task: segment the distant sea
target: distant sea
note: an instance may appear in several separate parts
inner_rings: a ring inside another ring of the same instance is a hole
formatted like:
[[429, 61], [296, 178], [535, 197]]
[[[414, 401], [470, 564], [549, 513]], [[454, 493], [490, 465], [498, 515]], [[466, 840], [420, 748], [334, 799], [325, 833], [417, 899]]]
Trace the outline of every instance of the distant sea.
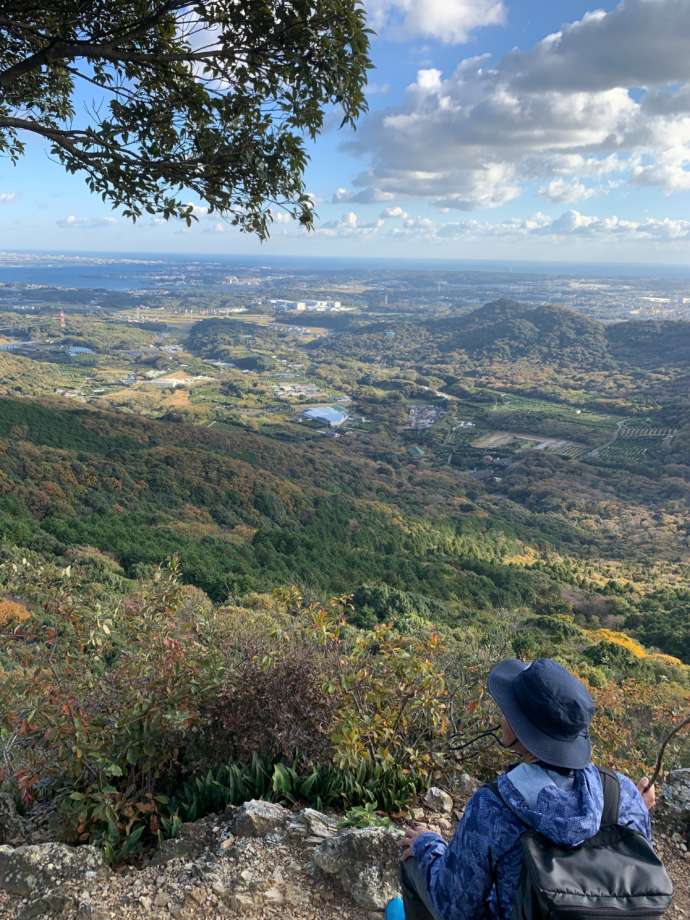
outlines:
[[0, 256], [0, 284], [37, 284], [60, 288], [98, 289], [116, 291], [168, 289], [190, 285], [220, 282], [225, 275], [265, 272], [364, 272], [380, 271], [403, 274], [407, 271], [476, 273], [480, 274], [591, 279], [621, 279], [690, 280], [690, 265], [669, 265], [651, 264], [424, 260], [310, 258], [279, 256], [236, 256], [165, 254], [150, 253], [28, 252], [1, 251]]

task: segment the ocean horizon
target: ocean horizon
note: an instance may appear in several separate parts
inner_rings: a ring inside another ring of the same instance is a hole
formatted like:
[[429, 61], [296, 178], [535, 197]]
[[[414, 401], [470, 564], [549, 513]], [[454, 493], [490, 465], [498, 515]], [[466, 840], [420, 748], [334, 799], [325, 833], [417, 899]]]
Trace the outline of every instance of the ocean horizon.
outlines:
[[[222, 272], [265, 271], [323, 272], [354, 271], [370, 272], [376, 270], [399, 273], [426, 272], [563, 277], [590, 279], [627, 279], [690, 280], [690, 264], [623, 263], [543, 261], [395, 259], [387, 258], [315, 257], [231, 254], [225, 255], [119, 251], [1, 250], [0, 255], [0, 284], [37, 284], [63, 288], [120, 290], [155, 289], [183, 286], [191, 282], [195, 266]], [[170, 267], [185, 275], [170, 276]]]

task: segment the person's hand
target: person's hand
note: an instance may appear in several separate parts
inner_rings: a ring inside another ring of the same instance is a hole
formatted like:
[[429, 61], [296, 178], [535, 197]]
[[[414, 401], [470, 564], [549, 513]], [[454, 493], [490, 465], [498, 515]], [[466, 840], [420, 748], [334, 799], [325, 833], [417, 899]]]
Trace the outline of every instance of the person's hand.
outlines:
[[430, 833], [430, 829], [423, 825], [416, 824], [408, 827], [401, 842], [402, 850], [402, 860], [405, 861], [413, 856], [413, 848], [414, 844], [419, 837], [426, 833]]
[[655, 786], [649, 786], [650, 781], [649, 777], [644, 777], [638, 782], [637, 787], [641, 794], [649, 811], [651, 811], [656, 805], [656, 795]]

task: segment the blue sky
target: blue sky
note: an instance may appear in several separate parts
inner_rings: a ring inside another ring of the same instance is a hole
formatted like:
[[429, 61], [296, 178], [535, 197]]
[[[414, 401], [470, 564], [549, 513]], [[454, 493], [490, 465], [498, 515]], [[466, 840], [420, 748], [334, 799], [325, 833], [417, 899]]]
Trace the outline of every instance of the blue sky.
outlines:
[[192, 229], [143, 221], [135, 227], [90, 194], [79, 176], [69, 176], [47, 156], [43, 142], [29, 139], [26, 155], [17, 167], [0, 160], [0, 249], [118, 250], [444, 258], [686, 262], [690, 257], [690, 0], [630, 0], [596, 3], [569, 0], [366, 0], [371, 23], [376, 27], [369, 92], [370, 111], [354, 132], [329, 127], [312, 147], [307, 183], [318, 204], [318, 229], [309, 235], [285, 219], [275, 224], [270, 242], [262, 245], [199, 210], [200, 221]]

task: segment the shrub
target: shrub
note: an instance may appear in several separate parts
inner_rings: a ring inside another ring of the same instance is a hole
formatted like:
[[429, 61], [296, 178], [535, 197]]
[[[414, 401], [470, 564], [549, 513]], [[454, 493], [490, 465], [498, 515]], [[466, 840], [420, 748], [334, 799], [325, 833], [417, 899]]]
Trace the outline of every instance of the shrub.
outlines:
[[[645, 774], [649, 775], [654, 766], [662, 737], [686, 714], [689, 700], [687, 691], [677, 687], [655, 687], [636, 679], [628, 679], [621, 681], [610, 681], [602, 688], [590, 687], [597, 707], [591, 731], [596, 761], [602, 765], [621, 770], [636, 779]], [[677, 736], [666, 751], [665, 767], [687, 763], [690, 755], [690, 739], [687, 732]]]
[[330, 749], [330, 725], [334, 717], [335, 698], [324, 692], [325, 681], [334, 679], [336, 662], [334, 656], [317, 649], [305, 640], [297, 641], [284, 634], [272, 655], [259, 653], [255, 646], [245, 646], [232, 672], [226, 674], [222, 685], [207, 704], [201, 708], [192, 750], [187, 750], [186, 761], [198, 768], [204, 763], [217, 763], [227, 758], [246, 763], [254, 753], [270, 759], [297, 759], [305, 765], [327, 759]]
[[615, 646], [626, 651], [632, 656], [639, 659], [643, 659], [647, 657], [647, 652], [636, 640], [625, 634], [608, 629], [586, 630], [585, 632], [591, 639], [609, 646]]
[[17, 763], [15, 774], [25, 798], [30, 799], [38, 782], [54, 781], [65, 791], [63, 807], [77, 839], [98, 841], [113, 855], [127, 855], [143, 835], [156, 836], [159, 830], [157, 789], [161, 779], [175, 769], [188, 732], [198, 718], [199, 704], [212, 686], [217, 659], [201, 624], [180, 623], [175, 616], [181, 593], [175, 566], [159, 572], [157, 579], [138, 594], [124, 598], [116, 620], [97, 608], [87, 613], [68, 604], [57, 608], [59, 628], [47, 622], [37, 635], [30, 654], [11, 675], [12, 686], [2, 685], [2, 699], [12, 701], [5, 714], [5, 725], [21, 739], [12, 755]]
[[336, 764], [342, 769], [352, 768], [363, 762], [375, 767], [396, 768], [411, 775], [431, 774], [437, 765], [434, 757], [435, 743], [447, 730], [447, 687], [438, 666], [442, 646], [438, 634], [432, 633], [423, 638], [404, 636], [387, 626], [378, 626], [371, 632], [358, 635], [350, 652], [341, 659], [339, 682], [332, 690], [340, 695], [340, 704], [335, 715], [332, 737]]
[[12, 634], [12, 673], [0, 673], [3, 730], [15, 740], [4, 758], [26, 802], [48, 784], [57, 793], [69, 838], [98, 843], [112, 861], [130, 858], [138, 849], [174, 831], [177, 820], [247, 795], [266, 795], [353, 807], [367, 804], [397, 810], [416, 795], [433, 764], [430, 753], [434, 738], [445, 730], [443, 680], [433, 666], [439, 640], [403, 637], [384, 626], [369, 634], [344, 629], [345, 600], [337, 598], [325, 605], [305, 604], [293, 589], [274, 599], [283, 612], [271, 613], [262, 602], [253, 612], [233, 607], [215, 608], [201, 592], [181, 586], [177, 564], [157, 570], [153, 578], [111, 605], [82, 603], [74, 591], [80, 575], [69, 569], [45, 572], [50, 590], [39, 621], [29, 621], [30, 634]]
[[0, 628], [7, 626], [16, 626], [24, 623], [31, 618], [31, 613], [24, 605], [16, 601], [9, 599], [2, 599], [0, 602]]
[[[553, 628], [525, 630], [525, 612], [499, 611], [491, 618], [437, 631], [412, 611], [405, 614], [401, 629], [381, 623], [366, 631], [351, 626], [351, 600], [339, 596], [325, 603], [308, 602], [294, 586], [244, 600], [245, 606], [215, 607], [202, 591], [181, 585], [177, 563], [153, 571], [146, 581], [134, 584], [113, 573], [107, 583], [93, 581], [93, 559], [78, 557], [67, 567], [47, 563], [35, 554], [0, 550], [0, 583], [5, 596], [26, 596], [30, 618], [10, 606], [0, 662], [0, 781], [9, 780], [27, 802], [40, 795], [57, 797], [69, 839], [98, 843], [114, 863], [178, 830], [180, 823], [253, 797], [355, 810], [347, 820], [374, 820], [378, 811], [397, 812], [409, 806], [430, 779], [443, 776], [450, 782], [457, 767], [488, 778], [508, 759], [487, 734], [476, 745], [466, 743], [497, 725], [498, 712], [486, 691], [486, 676], [495, 662], [510, 655], [520, 637], [553, 645], [553, 654], [588, 679], [600, 707], [593, 731], [601, 761], [635, 771], [652, 768], [661, 735], [688, 703], [686, 673], [664, 658], [635, 656], [622, 642], [600, 642], [594, 647], [616, 657], [616, 680], [581, 651], [583, 640], [565, 620]], [[687, 762], [688, 738], [679, 738], [669, 747], [668, 766]]]
[[640, 659], [628, 648], [616, 642], [606, 641], [601, 641], [583, 650], [583, 655], [595, 665], [607, 667], [613, 670], [627, 672], [636, 670]]
[[573, 617], [569, 615], [559, 615], [555, 616], [542, 616], [529, 618], [525, 624], [539, 630], [557, 640], [563, 641], [568, 639], [580, 637], [582, 635], [582, 631], [574, 621]]
[[438, 623], [449, 620], [449, 607], [435, 599], [393, 588], [387, 585], [365, 585], [357, 588], [352, 595], [352, 612], [349, 618], [353, 624], [361, 628], [371, 628], [380, 623], [392, 623], [399, 626], [411, 617], [415, 616]]

